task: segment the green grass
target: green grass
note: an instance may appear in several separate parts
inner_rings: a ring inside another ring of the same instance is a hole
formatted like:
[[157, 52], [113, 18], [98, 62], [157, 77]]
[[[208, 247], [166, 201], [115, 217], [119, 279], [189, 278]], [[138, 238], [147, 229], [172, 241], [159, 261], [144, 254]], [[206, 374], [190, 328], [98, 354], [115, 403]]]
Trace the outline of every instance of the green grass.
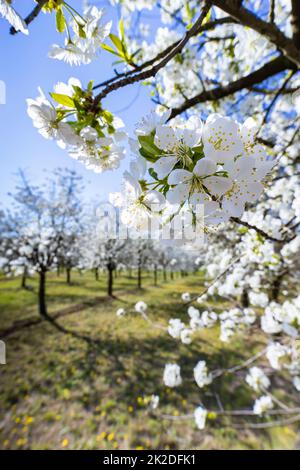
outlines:
[[[106, 280], [103, 274], [97, 282], [92, 273], [74, 273], [71, 286], [66, 285], [64, 276], [48, 275], [47, 296], [49, 312], [53, 314], [70, 306], [86, 303], [81, 311], [58, 318], [59, 323], [68, 329], [84, 334], [97, 341], [89, 344], [70, 335], [61, 334], [51, 325], [44, 321], [33, 327], [20, 329], [5, 339], [7, 350], [7, 365], [1, 367], [0, 395], [1, 401], [0, 447], [6, 449], [111, 449], [115, 448], [124, 449], [249, 449], [294, 448], [297, 444], [297, 427], [255, 431], [235, 429], [230, 419], [211, 419], [205, 431], [198, 431], [192, 421], [171, 421], [160, 417], [163, 413], [174, 416], [191, 413], [202, 399], [208, 407], [216, 408], [215, 392], [219, 394], [224, 404], [248, 408], [254, 398], [248, 388], [227, 378], [215, 382], [214, 386], [200, 391], [191, 379], [194, 365], [203, 357], [211, 369], [233, 364], [243, 359], [243, 354], [257, 347], [260, 339], [243, 342], [242, 337], [238, 337], [226, 347], [219, 342], [217, 328], [197, 335], [191, 346], [180, 345], [163, 331], [154, 328], [134, 313], [119, 320], [114, 313], [119, 306], [129, 309], [140, 299], [147, 301], [150, 316], [157, 322], [166, 324], [170, 317], [179, 317], [187, 321], [186, 308], [180, 300], [181, 293], [187, 291], [192, 294], [201, 291], [202, 279], [200, 275], [191, 275], [182, 279], [177, 275], [175, 280], [165, 283], [160, 279], [159, 287], [154, 287], [151, 276], [144, 276], [144, 289], [137, 291], [136, 280], [123, 275], [115, 280], [117, 300], [107, 299], [105, 290]], [[28, 318], [38, 317], [36, 303], [37, 279], [30, 279], [28, 283], [33, 290], [20, 290], [20, 279], [2, 280], [0, 284], [1, 330], [7, 328], [15, 322]], [[184, 385], [174, 390], [167, 389], [162, 382], [164, 363], [175, 360], [182, 366]], [[159, 394], [161, 403], [157, 413], [149, 412], [146, 402], [150, 394]], [[224, 306], [218, 303], [218, 307], [221, 311]]]

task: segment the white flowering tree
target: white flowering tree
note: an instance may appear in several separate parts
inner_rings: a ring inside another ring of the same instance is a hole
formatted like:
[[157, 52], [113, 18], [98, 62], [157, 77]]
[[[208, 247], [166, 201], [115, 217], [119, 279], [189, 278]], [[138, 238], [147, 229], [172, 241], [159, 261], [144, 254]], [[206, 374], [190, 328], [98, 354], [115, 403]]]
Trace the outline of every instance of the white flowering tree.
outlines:
[[82, 205], [80, 199], [81, 185], [81, 178], [73, 171], [60, 169], [55, 171], [53, 177], [49, 178], [48, 182], [41, 187], [35, 186], [25, 177], [24, 173], [20, 171], [20, 182], [12, 196], [14, 203], [14, 211], [4, 214], [1, 219], [2, 226], [0, 247], [2, 269], [7, 273], [21, 274], [25, 268], [27, 273], [37, 273], [39, 277], [38, 302], [40, 315], [46, 319], [50, 318], [47, 311], [46, 298], [46, 273], [58, 266], [59, 261], [63, 258], [66, 268], [71, 269], [66, 263], [69, 254], [72, 250], [68, 243], [75, 244], [76, 234], [80, 234]]
[[[191, 414], [179, 419], [194, 419], [200, 430], [204, 428], [207, 417], [235, 416], [255, 420], [249, 426], [261, 428], [300, 421], [300, 410], [291, 388], [300, 390], [300, 362], [298, 344], [300, 324], [300, 303], [297, 283], [299, 278], [300, 210], [299, 160], [300, 98], [300, 2], [296, 0], [207, 0], [199, 1], [111, 0], [111, 4], [119, 6], [122, 18], [118, 25], [113, 25], [91, 1], [81, 13], [62, 0], [39, 0], [25, 19], [21, 19], [10, 0], [0, 0], [0, 12], [11, 24], [11, 33], [29, 33], [31, 21], [37, 21], [41, 12], [56, 15], [56, 28], [65, 38], [64, 43], [50, 47], [49, 58], [78, 66], [96, 60], [100, 52], [114, 55], [119, 62], [109, 79], [98, 83], [82, 83], [73, 77], [66, 83], [56, 83], [48, 98], [42, 91], [36, 99], [28, 99], [28, 113], [39, 133], [47, 139], [52, 139], [72, 157], [97, 173], [116, 169], [125, 155], [124, 143], [128, 137], [122, 121], [105, 107], [106, 97], [125, 87], [141, 82], [148, 86], [157, 109], [137, 123], [135, 135], [128, 138], [133, 160], [125, 173], [122, 191], [110, 195], [110, 200], [120, 211], [121, 223], [142, 232], [150, 221], [168, 226], [177, 215], [188, 213], [191, 227], [196, 235], [200, 225], [205, 244], [200, 257], [206, 272], [206, 286], [196, 297], [184, 292], [182, 301], [186, 306], [186, 322], [174, 317], [164, 328], [174, 339], [188, 346], [197, 336], [198, 331], [214, 327], [220, 329], [220, 341], [227, 343], [235, 334], [260, 335], [263, 343], [261, 350], [237, 364], [211, 368], [202, 357], [194, 367], [195, 387], [205, 388], [226, 376], [243, 381], [252, 389], [255, 399], [252, 407], [245, 411], [219, 402], [217, 408], [202, 401]], [[116, 267], [120, 241], [113, 240], [105, 249], [105, 263], [109, 272], [108, 293], [112, 295], [112, 273]], [[184, 386], [180, 364], [167, 364], [163, 376], [166, 387]], [[149, 9], [160, 15], [154, 34], [150, 34], [146, 14]], [[141, 300], [134, 309], [150, 322], [145, 303]], [[277, 388], [278, 376], [288, 392], [283, 399]], [[214, 308], [214, 300], [226, 301], [226, 310]]]

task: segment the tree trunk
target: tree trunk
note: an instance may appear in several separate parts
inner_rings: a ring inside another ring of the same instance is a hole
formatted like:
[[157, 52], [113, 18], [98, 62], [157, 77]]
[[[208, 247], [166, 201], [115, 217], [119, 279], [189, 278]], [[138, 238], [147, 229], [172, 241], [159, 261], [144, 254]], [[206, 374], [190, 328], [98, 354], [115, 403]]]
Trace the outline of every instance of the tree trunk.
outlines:
[[167, 280], [167, 273], [165, 267], [163, 270], [163, 278], [166, 283]]
[[142, 266], [138, 265], [138, 288], [141, 289], [142, 287], [142, 272], [141, 267]]
[[154, 286], [157, 286], [157, 280], [158, 276], [157, 275], [157, 267], [155, 264], [154, 269]]
[[248, 308], [250, 304], [249, 299], [248, 292], [246, 288], [244, 288], [241, 296], [241, 303], [244, 308]]
[[27, 269], [25, 266], [24, 268], [21, 281], [21, 288], [26, 289], [27, 287], [26, 283], [27, 277]]
[[110, 266], [108, 266], [108, 277], [107, 292], [108, 296], [112, 297], [113, 295], [113, 273], [114, 269]]
[[66, 280], [67, 284], [71, 284], [71, 268], [66, 268]]
[[172, 270], [170, 272], [170, 276], [171, 280], [174, 280], [174, 274]]
[[272, 285], [271, 292], [271, 300], [277, 302], [278, 302], [280, 291], [282, 281], [282, 277], [284, 276], [278, 276], [274, 281]]
[[42, 270], [39, 274], [39, 288], [38, 292], [39, 310], [39, 314], [44, 317], [47, 317], [46, 297], [46, 272]]
[[97, 268], [95, 268], [95, 280], [98, 281], [99, 281], [99, 269]]

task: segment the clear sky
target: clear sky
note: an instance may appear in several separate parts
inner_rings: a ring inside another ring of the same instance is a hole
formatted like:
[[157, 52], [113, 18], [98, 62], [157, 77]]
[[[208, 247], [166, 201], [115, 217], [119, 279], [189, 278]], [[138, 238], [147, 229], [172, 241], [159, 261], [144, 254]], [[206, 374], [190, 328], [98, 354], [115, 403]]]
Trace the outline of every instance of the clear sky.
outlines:
[[[44, 139], [33, 126], [26, 112], [26, 97], [35, 98], [38, 94], [37, 87], [41, 86], [45, 93], [52, 91], [53, 85], [59, 81], [66, 81], [72, 76], [79, 78], [85, 86], [91, 78], [97, 83], [113, 75], [111, 64], [114, 60], [110, 54], [104, 51], [100, 54], [100, 58], [89, 65], [77, 67], [71, 67], [64, 63], [47, 57], [50, 44], [63, 42], [64, 37], [55, 31], [55, 16], [42, 14], [31, 24], [29, 37], [21, 34], [14, 36], [9, 35], [9, 24], [0, 18], [0, 80], [6, 84], [6, 105], [0, 104], [0, 157], [1, 161], [0, 184], [0, 207], [9, 204], [8, 192], [13, 190], [17, 179], [15, 175], [19, 167], [36, 183], [41, 182], [46, 173], [57, 167], [67, 167], [75, 170], [84, 177], [86, 184], [85, 199], [103, 198], [110, 191], [119, 191], [122, 174], [130, 159], [128, 153], [119, 170], [100, 174], [94, 173], [72, 159], [52, 141]], [[150, 100], [149, 87], [134, 85], [110, 94], [103, 102], [107, 108], [122, 118], [128, 132], [132, 133], [136, 122], [155, 105]], [[33, 4], [32, 0], [15, 0], [15, 8], [26, 15], [31, 9]], [[114, 26], [118, 18], [118, 9], [105, 4], [107, 17], [114, 20]], [[72, 5], [80, 9], [82, 0], [72, 0]]]

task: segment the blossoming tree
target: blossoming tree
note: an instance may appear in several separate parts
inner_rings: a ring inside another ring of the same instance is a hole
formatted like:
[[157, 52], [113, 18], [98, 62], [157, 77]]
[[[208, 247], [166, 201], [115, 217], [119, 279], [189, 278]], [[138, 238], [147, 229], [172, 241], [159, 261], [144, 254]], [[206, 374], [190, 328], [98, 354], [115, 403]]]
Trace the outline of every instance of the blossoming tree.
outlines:
[[[114, 26], [92, 2], [80, 13], [64, 0], [39, 0], [25, 19], [21, 18], [11, 1], [0, 0], [0, 12], [11, 24], [11, 33], [29, 33], [31, 24], [42, 12], [55, 15], [57, 29], [65, 38], [63, 43], [50, 47], [49, 57], [76, 66], [88, 64], [102, 53], [112, 54], [118, 61], [110, 79], [96, 83], [82, 83], [73, 77], [66, 83], [56, 83], [48, 98], [41, 90], [37, 99], [28, 99], [28, 114], [37, 130], [45, 138], [55, 140], [70, 156], [97, 173], [114, 170], [125, 155], [125, 144], [127, 139], [134, 159], [125, 173], [122, 191], [110, 195], [110, 201], [119, 209], [122, 224], [143, 231], [150, 220], [167, 225], [179, 214], [187, 212], [196, 235], [199, 222], [203, 230], [205, 246], [199, 253], [206, 272], [206, 286], [196, 297], [185, 292], [182, 301], [186, 308], [186, 322], [174, 317], [163, 327], [174, 340], [189, 345], [200, 330], [219, 326], [221, 342], [228, 342], [236, 334], [259, 334], [264, 339], [261, 350], [237, 364], [212, 369], [201, 356], [193, 371], [196, 386], [203, 390], [226, 375], [242, 380], [252, 389], [255, 399], [252, 408], [245, 410], [205, 404], [204, 397], [191, 414], [179, 419], [194, 419], [199, 429], [204, 429], [206, 419], [230, 415], [262, 419], [246, 425], [260, 428], [292, 423], [300, 419], [300, 409], [296, 402], [284, 401], [276, 389], [278, 375], [284, 381], [287, 390], [300, 390], [300, 361], [298, 345], [300, 321], [299, 293], [289, 287], [296, 285], [298, 277], [300, 211], [299, 207], [300, 27], [300, 3], [296, 0], [214, 0], [198, 1], [110, 0], [121, 10], [122, 20]], [[127, 136], [125, 124], [105, 106], [107, 96], [140, 81], [148, 86], [157, 109], [137, 123], [135, 136]], [[163, 379], [167, 387], [184, 387], [180, 364], [170, 363], [164, 368]], [[151, 36], [145, 10], [152, 10], [159, 14], [159, 25]], [[139, 301], [134, 310], [151, 322], [145, 302]], [[229, 307], [219, 312], [210, 300], [225, 299]]]
[[1, 268], [7, 273], [23, 274], [25, 269], [27, 274], [37, 273], [39, 277], [38, 300], [39, 312], [41, 316], [47, 319], [51, 319], [48, 314], [46, 300], [46, 278], [48, 272], [58, 266], [59, 262], [63, 258], [66, 269], [70, 269], [70, 265], [66, 262], [71, 254], [72, 247], [67, 246], [71, 240], [74, 247], [80, 233], [80, 219], [82, 208], [80, 197], [81, 179], [75, 172], [68, 170], [57, 170], [54, 175], [43, 188], [35, 186], [25, 177], [24, 173], [20, 172], [20, 183], [12, 195], [15, 206], [14, 210], [3, 214], [1, 224], [0, 250], [1, 262]]

